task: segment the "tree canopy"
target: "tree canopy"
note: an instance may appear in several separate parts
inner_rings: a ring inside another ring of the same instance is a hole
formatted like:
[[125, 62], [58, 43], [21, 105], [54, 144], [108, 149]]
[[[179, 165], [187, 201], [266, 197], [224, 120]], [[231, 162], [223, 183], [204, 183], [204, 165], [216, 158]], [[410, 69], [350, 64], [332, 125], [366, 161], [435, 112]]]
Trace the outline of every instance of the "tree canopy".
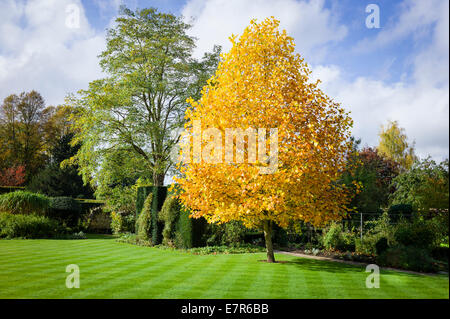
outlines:
[[[182, 156], [185, 160], [179, 165], [182, 175], [176, 179], [183, 191], [180, 197], [184, 205], [192, 209], [192, 217], [204, 217], [210, 222], [242, 221], [246, 226], [264, 229], [269, 261], [274, 261], [271, 239], [272, 226], [273, 222], [285, 228], [291, 220], [302, 220], [317, 225], [342, 217], [347, 210], [349, 195], [345, 186], [337, 183], [340, 172], [344, 169], [346, 156], [351, 149], [350, 135], [351, 119], [340, 105], [324, 94], [316, 84], [309, 81], [310, 70], [300, 55], [294, 53], [294, 41], [283, 31], [278, 31], [279, 21], [269, 18], [260, 23], [253, 20], [240, 37], [231, 36], [232, 48], [228, 53], [224, 54], [215, 74], [208, 82], [199, 100], [189, 99], [191, 106], [186, 113], [187, 121], [184, 139], [188, 142], [194, 139], [194, 146], [183, 147]], [[225, 151], [222, 145], [224, 134], [230, 128], [241, 130], [237, 137], [225, 141], [225, 148], [231, 145], [231, 152]], [[242, 151], [237, 146], [258, 140], [257, 161], [255, 151], [248, 148]], [[200, 155], [196, 153], [195, 139], [200, 127], [202, 138]], [[265, 173], [261, 175], [261, 168], [273, 168]], [[243, 157], [246, 161], [238, 161], [238, 155]], [[230, 162], [225, 159], [236, 158]], [[270, 148], [269, 156], [265, 151]]]
[[199, 61], [191, 57], [196, 41], [186, 33], [191, 26], [183, 22], [182, 18], [169, 14], [161, 13], [152, 8], [132, 11], [123, 6], [114, 28], [109, 29], [107, 33], [107, 48], [100, 56], [100, 65], [108, 77], [91, 82], [88, 90], [81, 90], [78, 97], [72, 96], [69, 100], [77, 109], [78, 113], [75, 117], [75, 127], [77, 131], [73, 143], [83, 143], [78, 153], [72, 160], [78, 162], [85, 181], [96, 178], [94, 173], [106, 155], [117, 150], [128, 153], [129, 157], [139, 158], [153, 175], [153, 185], [163, 185], [165, 176], [171, 167], [170, 154], [172, 148], [179, 138], [176, 130], [183, 126], [185, 110], [187, 106], [186, 99], [191, 96], [198, 96], [202, 87], [213, 71], [217, 63], [220, 49], [216, 46], [213, 53], [205, 55], [203, 60]]

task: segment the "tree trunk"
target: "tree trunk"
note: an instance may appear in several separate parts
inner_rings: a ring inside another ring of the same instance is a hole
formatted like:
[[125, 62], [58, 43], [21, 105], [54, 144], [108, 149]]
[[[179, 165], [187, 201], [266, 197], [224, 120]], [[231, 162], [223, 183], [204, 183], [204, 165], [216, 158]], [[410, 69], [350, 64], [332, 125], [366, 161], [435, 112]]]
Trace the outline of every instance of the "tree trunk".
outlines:
[[266, 220], [262, 223], [264, 223], [264, 234], [266, 247], [267, 257], [267, 262], [273, 263], [275, 260], [273, 249], [272, 236], [272, 222], [268, 220]]
[[154, 173], [153, 176], [153, 186], [164, 186], [164, 182], [165, 174], [158, 173]]

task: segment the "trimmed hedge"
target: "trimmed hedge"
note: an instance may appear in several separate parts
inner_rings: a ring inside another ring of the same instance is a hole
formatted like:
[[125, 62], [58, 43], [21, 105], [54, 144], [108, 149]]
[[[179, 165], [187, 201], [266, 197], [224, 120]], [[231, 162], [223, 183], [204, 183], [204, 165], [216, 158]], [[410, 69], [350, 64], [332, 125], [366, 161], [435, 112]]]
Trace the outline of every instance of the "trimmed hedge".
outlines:
[[389, 207], [388, 214], [392, 222], [397, 222], [402, 218], [407, 219], [411, 219], [413, 212], [413, 208], [411, 204], [396, 204], [398, 205], [393, 205]]
[[150, 239], [152, 231], [152, 201], [153, 195], [154, 194], [150, 193], [145, 200], [143, 208], [137, 219], [136, 223], [137, 227], [137, 235], [140, 240], [147, 241]]
[[144, 203], [149, 194], [153, 192], [153, 186], [141, 186], [137, 188], [136, 203], [136, 222], [138, 219], [139, 215], [141, 212], [144, 205]]
[[50, 204], [50, 200], [47, 196], [40, 194], [33, 193], [25, 191], [16, 191], [0, 195], [0, 211], [6, 212], [14, 214], [29, 214], [36, 213], [40, 214], [45, 213], [48, 209]]
[[58, 220], [65, 223], [70, 226], [74, 226], [77, 224], [78, 220], [81, 216], [82, 209], [80, 202], [70, 197], [54, 197], [50, 199], [50, 208], [47, 215]]
[[203, 234], [204, 235], [206, 231], [207, 221], [203, 218], [199, 218], [197, 219], [189, 217], [190, 213], [187, 209], [180, 205], [179, 217], [176, 223], [175, 230], [176, 235], [175, 238], [175, 245], [179, 248], [183, 248], [187, 249], [197, 247], [202, 247], [206, 245], [204, 238]]
[[29, 239], [46, 238], [53, 238], [65, 232], [64, 229], [54, 220], [47, 217], [31, 214], [28, 215], [20, 214], [0, 213], [0, 238], [5, 238], [9, 239], [14, 238], [25, 238]]
[[436, 272], [438, 268], [427, 250], [423, 248], [412, 246], [406, 246], [399, 245], [389, 248], [384, 252], [377, 258], [377, 263], [382, 266], [392, 267], [397, 268], [416, 271], [423, 272]]
[[152, 197], [151, 223], [151, 228], [152, 230], [151, 237], [153, 245], [157, 245], [162, 243], [162, 231], [164, 226], [163, 222], [159, 220], [158, 215], [163, 205], [167, 195], [167, 187], [163, 186], [154, 186], [152, 192], [153, 196]]
[[25, 187], [19, 186], [0, 186], [0, 194], [2, 194], [17, 191], [25, 190]]

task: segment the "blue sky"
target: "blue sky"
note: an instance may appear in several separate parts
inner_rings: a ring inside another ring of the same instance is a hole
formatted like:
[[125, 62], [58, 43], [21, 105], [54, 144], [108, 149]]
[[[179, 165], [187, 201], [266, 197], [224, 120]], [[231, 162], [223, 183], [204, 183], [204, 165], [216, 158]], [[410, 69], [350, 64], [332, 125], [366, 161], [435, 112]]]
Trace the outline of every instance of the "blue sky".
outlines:
[[[130, 8], [156, 7], [161, 11], [184, 16], [193, 26], [189, 33], [198, 39], [195, 55], [199, 57], [216, 44], [223, 45], [225, 52], [229, 47], [228, 35], [240, 33], [252, 18], [262, 19], [272, 15], [281, 20], [281, 25], [295, 40], [297, 50], [312, 67], [314, 78], [321, 78], [324, 91], [351, 112], [355, 122], [353, 134], [362, 138], [363, 144], [374, 146], [378, 141], [377, 132], [389, 120], [397, 120], [405, 130], [411, 142], [415, 141], [417, 152], [421, 158], [431, 154], [437, 161], [449, 156], [448, 112], [449, 108], [449, 83], [448, 0], [363, 1], [351, 0], [155, 0], [1, 0], [0, 5], [0, 100], [12, 93], [35, 89], [42, 93], [48, 105], [62, 104], [67, 94], [87, 87], [90, 81], [105, 76], [99, 69], [97, 55], [105, 48], [105, 29], [112, 26], [119, 5], [124, 4]], [[365, 22], [368, 15], [365, 10], [368, 4], [377, 4], [380, 10], [380, 28], [367, 28]], [[68, 28], [66, 22], [68, 5], [75, 5], [79, 12], [80, 28]]]

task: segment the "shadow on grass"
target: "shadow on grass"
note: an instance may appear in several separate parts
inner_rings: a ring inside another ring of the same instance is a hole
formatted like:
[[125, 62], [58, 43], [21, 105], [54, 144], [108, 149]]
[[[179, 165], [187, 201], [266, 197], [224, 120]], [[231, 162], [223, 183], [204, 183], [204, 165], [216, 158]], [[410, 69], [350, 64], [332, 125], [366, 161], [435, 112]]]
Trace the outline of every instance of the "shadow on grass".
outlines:
[[109, 234], [86, 234], [86, 238], [89, 239], [115, 239], [119, 237], [120, 236]]
[[303, 258], [298, 258], [285, 262], [285, 265], [294, 266], [303, 270], [318, 271], [323, 272], [340, 273], [347, 272], [364, 271], [364, 267], [356, 265], [350, 265], [337, 262], [318, 260]]
[[[286, 262], [285, 264], [288, 265], [300, 268], [300, 269], [305, 270], [325, 272], [334, 273], [344, 273], [365, 272], [365, 266], [351, 265], [338, 262], [318, 260], [303, 258], [298, 258]], [[384, 270], [383, 267], [380, 267], [381, 274], [389, 274], [398, 276], [413, 277], [434, 276], [440, 276], [437, 274], [418, 274], [403, 272], [400, 269], [399, 271], [388, 269], [390, 270]]]

